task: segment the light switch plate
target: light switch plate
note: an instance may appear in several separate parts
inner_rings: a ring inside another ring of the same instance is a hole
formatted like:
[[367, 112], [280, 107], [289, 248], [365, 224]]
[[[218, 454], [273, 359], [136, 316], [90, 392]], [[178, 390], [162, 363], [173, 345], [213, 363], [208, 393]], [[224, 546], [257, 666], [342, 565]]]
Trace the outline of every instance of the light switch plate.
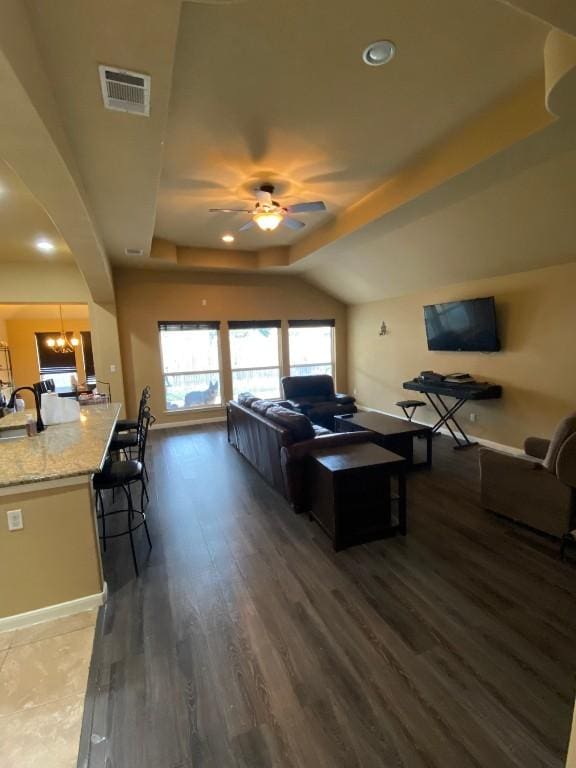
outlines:
[[23, 518], [21, 509], [16, 509], [12, 510], [9, 510], [6, 512], [9, 531], [14, 531], [23, 529]]

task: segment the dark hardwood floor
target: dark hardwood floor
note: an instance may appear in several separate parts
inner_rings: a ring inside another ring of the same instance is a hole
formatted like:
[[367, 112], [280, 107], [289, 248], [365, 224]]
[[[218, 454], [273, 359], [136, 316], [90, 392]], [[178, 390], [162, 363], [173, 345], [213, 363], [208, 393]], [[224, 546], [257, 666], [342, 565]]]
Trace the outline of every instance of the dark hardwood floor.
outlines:
[[481, 510], [477, 502], [477, 451], [453, 452], [446, 437], [434, 441], [434, 470], [413, 472], [408, 479], [409, 535], [334, 553], [324, 533], [304, 516], [296, 516], [228, 443], [221, 425], [214, 427], [156, 432], [151, 442], [151, 499], [149, 519], [154, 548], [149, 556], [142, 530], [137, 547], [143, 574], [134, 578], [127, 539], [111, 543], [104, 559], [110, 595], [95, 648], [89, 695], [93, 708], [88, 768], [270, 768], [556, 768], [563, 767], [573, 705], [576, 656], [575, 567], [557, 560], [558, 546]]

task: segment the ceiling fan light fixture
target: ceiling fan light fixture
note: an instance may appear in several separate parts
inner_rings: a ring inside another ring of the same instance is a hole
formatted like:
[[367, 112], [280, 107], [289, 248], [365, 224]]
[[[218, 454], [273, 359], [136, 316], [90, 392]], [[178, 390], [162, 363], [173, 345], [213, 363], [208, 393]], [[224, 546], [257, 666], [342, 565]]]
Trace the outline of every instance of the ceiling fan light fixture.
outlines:
[[396, 47], [394, 43], [388, 40], [382, 40], [380, 41], [376, 41], [367, 46], [362, 55], [362, 58], [365, 63], [370, 66], [381, 66], [392, 60], [396, 52]]
[[280, 211], [276, 210], [262, 210], [255, 213], [253, 217], [255, 222], [260, 229], [264, 231], [272, 231], [276, 229], [282, 221], [284, 217]]

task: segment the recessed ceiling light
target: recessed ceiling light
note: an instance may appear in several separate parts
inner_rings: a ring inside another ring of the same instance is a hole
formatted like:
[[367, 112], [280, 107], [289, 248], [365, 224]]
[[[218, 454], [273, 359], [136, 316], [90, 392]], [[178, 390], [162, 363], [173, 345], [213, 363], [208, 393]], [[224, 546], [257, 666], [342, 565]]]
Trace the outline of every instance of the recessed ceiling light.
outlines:
[[396, 52], [396, 47], [394, 43], [386, 40], [372, 42], [364, 51], [362, 55], [362, 58], [365, 63], [371, 66], [380, 66], [389, 62], [394, 56]]
[[46, 239], [38, 239], [35, 244], [37, 249], [44, 253], [48, 253], [53, 252], [55, 248], [54, 244], [50, 241]]
[[231, 243], [235, 241], [235, 237], [233, 235], [229, 234], [226, 234], [221, 237], [222, 241], [226, 243]]

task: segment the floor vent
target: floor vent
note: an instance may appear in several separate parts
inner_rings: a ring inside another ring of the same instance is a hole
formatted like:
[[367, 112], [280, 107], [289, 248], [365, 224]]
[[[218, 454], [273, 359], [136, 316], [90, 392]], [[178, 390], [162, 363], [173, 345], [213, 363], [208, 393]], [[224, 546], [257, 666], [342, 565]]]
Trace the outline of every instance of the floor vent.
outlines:
[[104, 104], [107, 109], [131, 113], [145, 116], [149, 116], [150, 108], [150, 76], [107, 66], [100, 65], [99, 69], [101, 86]]
[[133, 248], [126, 248], [125, 251], [125, 255], [128, 256], [142, 256], [145, 254], [144, 253], [143, 249]]

